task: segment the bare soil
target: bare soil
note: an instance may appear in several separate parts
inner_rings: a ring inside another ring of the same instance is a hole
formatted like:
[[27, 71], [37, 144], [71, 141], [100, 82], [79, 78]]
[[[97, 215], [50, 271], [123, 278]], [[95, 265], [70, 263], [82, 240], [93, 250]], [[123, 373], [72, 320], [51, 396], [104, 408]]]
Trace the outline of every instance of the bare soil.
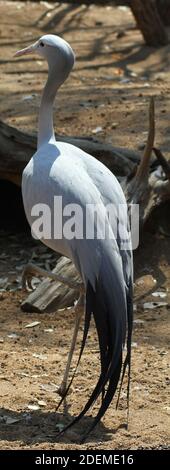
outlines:
[[[115, 399], [101, 422], [83, 445], [79, 445], [82, 434], [88, 427], [96, 413], [98, 404], [94, 406], [90, 414], [58, 440], [57, 431], [81, 410], [97, 380], [99, 369], [99, 356], [95, 329], [92, 323], [84, 354], [65, 406], [55, 412], [59, 399], [57, 388], [61, 381], [74, 323], [74, 313], [72, 309], [44, 315], [26, 314], [21, 311], [21, 303], [27, 294], [21, 288], [21, 272], [26, 262], [32, 260], [46, 267], [55, 265], [55, 255], [30, 237], [29, 232], [23, 232], [21, 222], [19, 232], [15, 227], [15, 212], [11, 210], [10, 192], [6, 198], [10, 216], [0, 230], [0, 320], [1, 324], [0, 341], [1, 346], [0, 357], [0, 449], [115, 449], [166, 449], [169, 445], [169, 430], [170, 408], [168, 397], [169, 371], [168, 366], [168, 341], [170, 294], [170, 242], [169, 205], [155, 215], [154, 220], [147, 228], [135, 256], [135, 317], [133, 341], [132, 374], [129, 430], [126, 429], [126, 382], [122, 392], [119, 410], [115, 411]], [[77, 56], [76, 65], [69, 79], [61, 89], [56, 102], [54, 113], [57, 132], [65, 135], [94, 136], [98, 127], [97, 137], [117, 145], [142, 149], [146, 139], [148, 103], [150, 94], [156, 95], [156, 114], [157, 122], [156, 143], [167, 153], [170, 145], [169, 116], [170, 107], [169, 96], [170, 86], [169, 82], [170, 46], [158, 50], [145, 47], [140, 34], [129, 11], [111, 7], [77, 7], [53, 5], [46, 2], [37, 3], [0, 1], [1, 18], [0, 31], [1, 41], [0, 56], [0, 103], [1, 119], [21, 129], [34, 133], [37, 128], [37, 114], [40, 101], [40, 92], [46, 77], [47, 65], [38, 58], [13, 59], [13, 53], [46, 33], [55, 33], [61, 35], [72, 44]], [[149, 309], [143, 306], [145, 302], [165, 302], [165, 305]], [[72, 369], [74, 369], [81, 341], [81, 327]], [[24, 328], [35, 320], [40, 322], [36, 327]], [[164, 297], [153, 297], [153, 293], [159, 291]]]

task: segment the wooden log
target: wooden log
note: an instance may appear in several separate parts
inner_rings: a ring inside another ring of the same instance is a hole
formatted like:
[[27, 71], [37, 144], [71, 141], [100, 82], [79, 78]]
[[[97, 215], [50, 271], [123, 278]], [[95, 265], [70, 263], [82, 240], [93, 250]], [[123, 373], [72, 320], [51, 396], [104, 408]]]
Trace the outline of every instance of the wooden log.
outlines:
[[[59, 309], [74, 305], [74, 300], [79, 297], [79, 293], [76, 289], [72, 289], [64, 284], [54, 281], [50, 279], [44, 279], [39, 285], [24, 301], [21, 306], [22, 310], [28, 312], [35, 312], [39, 313], [48, 312], [53, 312]], [[81, 281], [80, 277], [75, 267], [71, 261], [67, 258], [61, 257], [52, 272], [70, 278], [72, 281], [79, 282]]]
[[[17, 184], [21, 184], [21, 176], [24, 168], [36, 150], [36, 144], [37, 140], [36, 135], [30, 135], [4, 123], [5, 122], [0, 121], [0, 179], [5, 179], [13, 182]], [[111, 144], [103, 143], [93, 138], [64, 137], [56, 135], [56, 140], [69, 143], [78, 147], [79, 147], [86, 152], [91, 154], [101, 161], [113, 171], [116, 175], [127, 175], [133, 170], [134, 164], [140, 161], [140, 154], [133, 150], [115, 147], [114, 148]]]

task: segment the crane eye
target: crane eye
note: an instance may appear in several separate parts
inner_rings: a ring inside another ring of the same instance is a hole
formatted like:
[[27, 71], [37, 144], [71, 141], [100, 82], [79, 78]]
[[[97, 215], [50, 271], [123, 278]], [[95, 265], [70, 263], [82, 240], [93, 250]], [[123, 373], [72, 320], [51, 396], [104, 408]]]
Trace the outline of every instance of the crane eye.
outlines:
[[42, 47], [44, 47], [44, 44], [41, 40], [40, 45]]

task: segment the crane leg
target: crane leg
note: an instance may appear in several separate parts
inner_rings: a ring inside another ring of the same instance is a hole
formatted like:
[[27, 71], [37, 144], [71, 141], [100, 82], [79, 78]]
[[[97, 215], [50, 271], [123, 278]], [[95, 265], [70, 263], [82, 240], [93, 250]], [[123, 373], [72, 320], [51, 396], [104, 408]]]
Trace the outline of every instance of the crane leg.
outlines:
[[64, 276], [62, 276], [52, 272], [53, 271], [46, 270], [38, 266], [31, 263], [28, 263], [25, 267], [22, 276], [22, 284], [23, 288], [30, 289], [32, 289], [31, 278], [38, 275], [42, 277], [50, 278], [51, 279], [57, 282], [63, 283], [72, 289], [76, 289], [80, 291], [84, 291], [84, 287], [83, 283], [79, 282], [75, 282], [68, 278]]
[[28, 263], [25, 267], [23, 272], [22, 279], [22, 286], [25, 288], [32, 288], [31, 282], [31, 278], [36, 275], [42, 276], [43, 277], [50, 278], [55, 281], [62, 283], [73, 289], [79, 290], [80, 294], [79, 298], [74, 308], [75, 310], [75, 322], [74, 329], [66, 366], [62, 382], [58, 389], [59, 396], [64, 396], [67, 386], [69, 372], [73, 354], [74, 352], [80, 323], [81, 319], [84, 309], [84, 284], [80, 282], [75, 282], [67, 278], [47, 270], [45, 270], [38, 266], [31, 263]]
[[72, 359], [75, 348], [77, 337], [81, 319], [84, 309], [84, 294], [81, 293], [79, 298], [75, 307], [75, 315], [76, 315], [74, 328], [70, 349], [68, 355], [67, 363], [66, 366], [62, 382], [57, 391], [60, 396], [66, 395], [65, 394], [67, 387], [68, 377]]

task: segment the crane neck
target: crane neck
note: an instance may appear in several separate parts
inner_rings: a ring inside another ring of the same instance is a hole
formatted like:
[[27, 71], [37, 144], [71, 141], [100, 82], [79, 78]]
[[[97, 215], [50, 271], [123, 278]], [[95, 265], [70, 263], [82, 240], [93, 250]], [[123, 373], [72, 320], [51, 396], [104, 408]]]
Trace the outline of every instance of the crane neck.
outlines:
[[38, 141], [37, 146], [38, 150], [42, 145], [56, 139], [55, 138], [53, 123], [53, 105], [58, 88], [62, 84], [63, 80], [57, 78], [57, 72], [56, 67], [55, 67], [49, 70], [48, 78], [44, 89], [41, 101], [40, 109], [39, 113], [38, 130]]

